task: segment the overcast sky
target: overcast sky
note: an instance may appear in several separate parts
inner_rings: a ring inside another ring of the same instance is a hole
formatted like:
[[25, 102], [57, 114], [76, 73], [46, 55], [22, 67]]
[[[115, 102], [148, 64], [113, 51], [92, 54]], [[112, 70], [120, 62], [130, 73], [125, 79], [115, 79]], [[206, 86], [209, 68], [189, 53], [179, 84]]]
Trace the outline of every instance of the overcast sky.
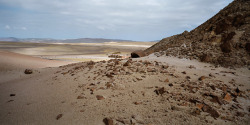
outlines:
[[230, 3], [233, 0], [0, 0], [0, 37], [36, 38], [54, 38], [58, 39], [79, 38], [103, 38], [122, 39], [144, 41], [160, 40], [165, 37], [181, 33], [185, 30], [190, 31], [214, 15]]

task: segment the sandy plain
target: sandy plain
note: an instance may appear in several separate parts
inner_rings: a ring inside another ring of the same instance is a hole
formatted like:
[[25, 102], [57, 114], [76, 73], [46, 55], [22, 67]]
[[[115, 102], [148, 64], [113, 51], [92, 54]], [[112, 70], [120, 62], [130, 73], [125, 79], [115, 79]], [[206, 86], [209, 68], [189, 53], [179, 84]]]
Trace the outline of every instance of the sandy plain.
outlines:
[[[135, 124], [139, 125], [190, 124], [216, 124], [220, 125], [237, 124], [249, 124], [250, 96], [250, 70], [243, 68], [234, 69], [219, 67], [206, 63], [201, 63], [196, 60], [180, 59], [175, 57], [151, 55], [142, 58], [134, 59], [114, 59], [107, 61], [99, 61], [95, 62], [91, 61], [74, 63], [70, 60], [64, 61], [39, 58], [40, 55], [55, 56], [54, 53], [65, 56], [79, 54], [85, 46], [73, 45], [48, 45], [33, 43], [30, 48], [33, 51], [29, 51], [27, 47], [30, 43], [24, 45], [12, 45], [7, 49], [13, 52], [6, 52], [6, 48], [0, 52], [0, 108], [0, 118], [1, 124], [51, 124], [69, 125], [67, 124], [102, 125], [106, 124], [113, 125]], [[102, 46], [98, 48], [85, 47], [90, 50], [89, 55], [94, 54], [94, 50], [99, 50], [105, 54], [104, 50], [108, 50], [108, 52], [129, 52], [132, 48], [125, 48], [123, 47], [119, 49]], [[25, 69], [31, 69], [33, 73], [29, 74], [24, 73]], [[29, 55], [22, 55], [28, 52], [33, 52]], [[47, 51], [43, 52], [41, 48], [46, 48]]]

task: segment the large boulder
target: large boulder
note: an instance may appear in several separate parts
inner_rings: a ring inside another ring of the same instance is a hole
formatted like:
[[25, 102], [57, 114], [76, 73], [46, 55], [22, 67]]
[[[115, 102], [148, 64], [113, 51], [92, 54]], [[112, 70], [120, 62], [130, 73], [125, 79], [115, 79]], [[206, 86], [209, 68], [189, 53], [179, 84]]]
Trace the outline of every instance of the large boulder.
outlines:
[[144, 51], [140, 50], [136, 51], [135, 51], [131, 53], [131, 57], [134, 58], [138, 58], [146, 56], [146, 53]]

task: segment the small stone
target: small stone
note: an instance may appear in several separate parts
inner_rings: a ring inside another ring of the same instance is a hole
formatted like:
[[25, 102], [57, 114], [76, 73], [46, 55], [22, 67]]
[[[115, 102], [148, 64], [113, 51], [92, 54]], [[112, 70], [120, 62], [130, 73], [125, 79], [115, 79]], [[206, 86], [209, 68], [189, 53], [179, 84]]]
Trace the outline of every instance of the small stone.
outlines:
[[224, 100], [228, 101], [228, 102], [232, 101], [231, 97], [229, 93], [228, 93], [224, 96]]
[[181, 73], [186, 74], [186, 72], [184, 71]]
[[168, 85], [171, 87], [174, 85], [171, 83]]
[[202, 76], [197, 80], [203, 81], [201, 80], [203, 80], [207, 78], [208, 77]]
[[196, 104], [196, 106], [197, 108], [202, 109], [204, 105], [205, 104]]
[[103, 121], [105, 124], [106, 125], [114, 125], [114, 121], [110, 118], [104, 118]]
[[163, 82], [169, 82], [169, 79], [167, 79]]
[[156, 92], [157, 95], [161, 95], [165, 93], [166, 92], [167, 92], [164, 87], [157, 89], [153, 92]]
[[191, 77], [190, 76], [186, 76], [186, 79], [191, 79]]
[[214, 118], [218, 118], [220, 116], [218, 112], [214, 109], [211, 107], [207, 105], [204, 105], [202, 109], [203, 111], [208, 113]]
[[191, 65], [187, 68], [194, 69], [195, 69], [197, 68], [193, 65]]
[[98, 95], [96, 96], [97, 100], [101, 100], [105, 99], [104, 96]]
[[134, 102], [135, 106], [136, 105], [142, 104], [142, 102]]
[[64, 114], [59, 114], [58, 116], [57, 114], [56, 120], [59, 120], [63, 115]]
[[26, 74], [32, 74], [34, 72], [30, 69], [27, 69], [23, 72]]
[[236, 116], [240, 117], [244, 117], [244, 113], [240, 112], [236, 112]]
[[214, 85], [212, 85], [209, 87], [213, 90], [217, 90], [216, 89]]
[[15, 96], [17, 94], [10, 94], [10, 96]]
[[77, 97], [77, 99], [84, 99], [85, 97], [80, 95], [80, 96]]
[[201, 112], [199, 109], [195, 109], [191, 114], [195, 116], [200, 115], [200, 111]]

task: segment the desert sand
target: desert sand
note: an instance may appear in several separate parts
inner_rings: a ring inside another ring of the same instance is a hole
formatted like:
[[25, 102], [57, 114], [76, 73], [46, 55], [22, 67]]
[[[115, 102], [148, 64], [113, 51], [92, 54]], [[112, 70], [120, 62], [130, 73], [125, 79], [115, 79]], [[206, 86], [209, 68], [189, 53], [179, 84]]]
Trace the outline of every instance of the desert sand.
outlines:
[[[0, 118], [1, 124], [80, 124], [93, 125], [116, 124], [120, 125], [125, 124], [143, 124], [147, 125], [172, 124], [249, 124], [249, 118], [250, 90], [249, 77], [250, 71], [246, 68], [231, 69], [220, 67], [216, 67], [210, 64], [198, 62], [197, 60], [181, 59], [174, 57], [163, 56], [159, 57], [153, 54], [142, 58], [119, 60], [115, 59], [107, 61], [91, 62], [84, 62], [64, 65], [65, 62], [40, 59], [33, 57], [7, 52], [0, 52], [1, 56], [0, 109]], [[25, 68], [32, 68], [33, 74], [24, 74]]]

